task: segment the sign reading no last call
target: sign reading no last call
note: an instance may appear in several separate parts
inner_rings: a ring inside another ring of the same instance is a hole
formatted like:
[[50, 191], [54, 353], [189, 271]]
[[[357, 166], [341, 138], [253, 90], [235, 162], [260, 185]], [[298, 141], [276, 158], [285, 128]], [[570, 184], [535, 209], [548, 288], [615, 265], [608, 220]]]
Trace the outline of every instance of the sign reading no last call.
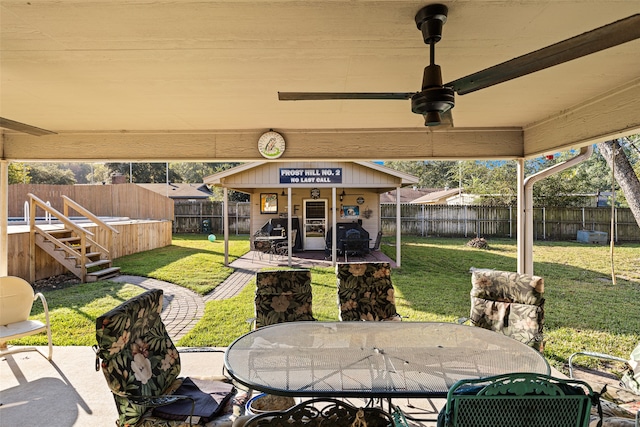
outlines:
[[322, 184], [333, 183], [338, 184], [342, 183], [342, 168], [279, 168], [279, 174], [280, 184]]

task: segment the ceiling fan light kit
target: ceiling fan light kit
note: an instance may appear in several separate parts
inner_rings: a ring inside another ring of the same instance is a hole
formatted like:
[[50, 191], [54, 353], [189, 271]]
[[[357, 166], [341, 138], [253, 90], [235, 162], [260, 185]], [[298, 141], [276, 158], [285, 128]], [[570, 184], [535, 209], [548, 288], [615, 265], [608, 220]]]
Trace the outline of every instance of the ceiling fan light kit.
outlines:
[[486, 88], [594, 53], [640, 38], [640, 14], [636, 14], [529, 53], [520, 56], [450, 82], [443, 84], [440, 67], [435, 64], [435, 46], [442, 38], [442, 31], [448, 16], [448, 8], [441, 4], [430, 4], [419, 10], [415, 17], [415, 22], [422, 35], [424, 42], [430, 46], [430, 64], [424, 69], [421, 92], [277, 92], [280, 101], [313, 100], [404, 100], [411, 99], [411, 112], [423, 115], [425, 119], [425, 126], [436, 126], [445, 122], [452, 124], [451, 110], [455, 105], [455, 95], [463, 95]]

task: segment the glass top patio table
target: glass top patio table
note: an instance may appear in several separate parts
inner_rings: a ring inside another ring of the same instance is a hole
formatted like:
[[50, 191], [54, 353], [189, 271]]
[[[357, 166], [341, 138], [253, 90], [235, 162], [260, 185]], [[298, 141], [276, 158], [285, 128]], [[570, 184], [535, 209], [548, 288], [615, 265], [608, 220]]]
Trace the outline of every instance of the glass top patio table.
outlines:
[[543, 356], [532, 348], [502, 334], [476, 327], [450, 323], [412, 322], [289, 322], [259, 328], [235, 340], [227, 349], [224, 360], [226, 369], [235, 380], [249, 388], [276, 395], [313, 397], [445, 397], [449, 388], [460, 379], [478, 378], [505, 373], [526, 372], [549, 374], [551, 369]]

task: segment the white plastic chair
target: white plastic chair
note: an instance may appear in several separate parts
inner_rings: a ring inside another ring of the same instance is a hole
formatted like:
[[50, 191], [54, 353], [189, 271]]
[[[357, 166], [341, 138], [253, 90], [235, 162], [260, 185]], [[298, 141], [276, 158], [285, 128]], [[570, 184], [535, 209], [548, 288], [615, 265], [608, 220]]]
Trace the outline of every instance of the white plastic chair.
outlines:
[[[22, 337], [45, 332], [47, 333], [48, 345], [49, 350], [47, 360], [52, 361], [52, 342], [48, 306], [45, 297], [40, 293], [36, 293], [28, 282], [18, 277], [6, 276], [0, 278], [0, 357], [8, 354], [26, 351], [39, 351], [34, 347], [7, 347], [6, 341], [14, 340]], [[33, 303], [38, 297], [42, 302], [47, 323], [29, 319]]]

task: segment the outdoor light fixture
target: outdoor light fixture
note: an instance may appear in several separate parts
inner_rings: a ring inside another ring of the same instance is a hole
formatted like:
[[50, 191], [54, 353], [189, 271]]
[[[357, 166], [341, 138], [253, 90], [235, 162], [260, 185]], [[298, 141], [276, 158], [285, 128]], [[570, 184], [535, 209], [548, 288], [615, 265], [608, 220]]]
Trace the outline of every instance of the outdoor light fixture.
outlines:
[[346, 194], [344, 190], [343, 190], [339, 197], [340, 201], [342, 202]]
[[287, 195], [284, 190], [283, 188], [281, 195], [283, 197], [285, 197]]

